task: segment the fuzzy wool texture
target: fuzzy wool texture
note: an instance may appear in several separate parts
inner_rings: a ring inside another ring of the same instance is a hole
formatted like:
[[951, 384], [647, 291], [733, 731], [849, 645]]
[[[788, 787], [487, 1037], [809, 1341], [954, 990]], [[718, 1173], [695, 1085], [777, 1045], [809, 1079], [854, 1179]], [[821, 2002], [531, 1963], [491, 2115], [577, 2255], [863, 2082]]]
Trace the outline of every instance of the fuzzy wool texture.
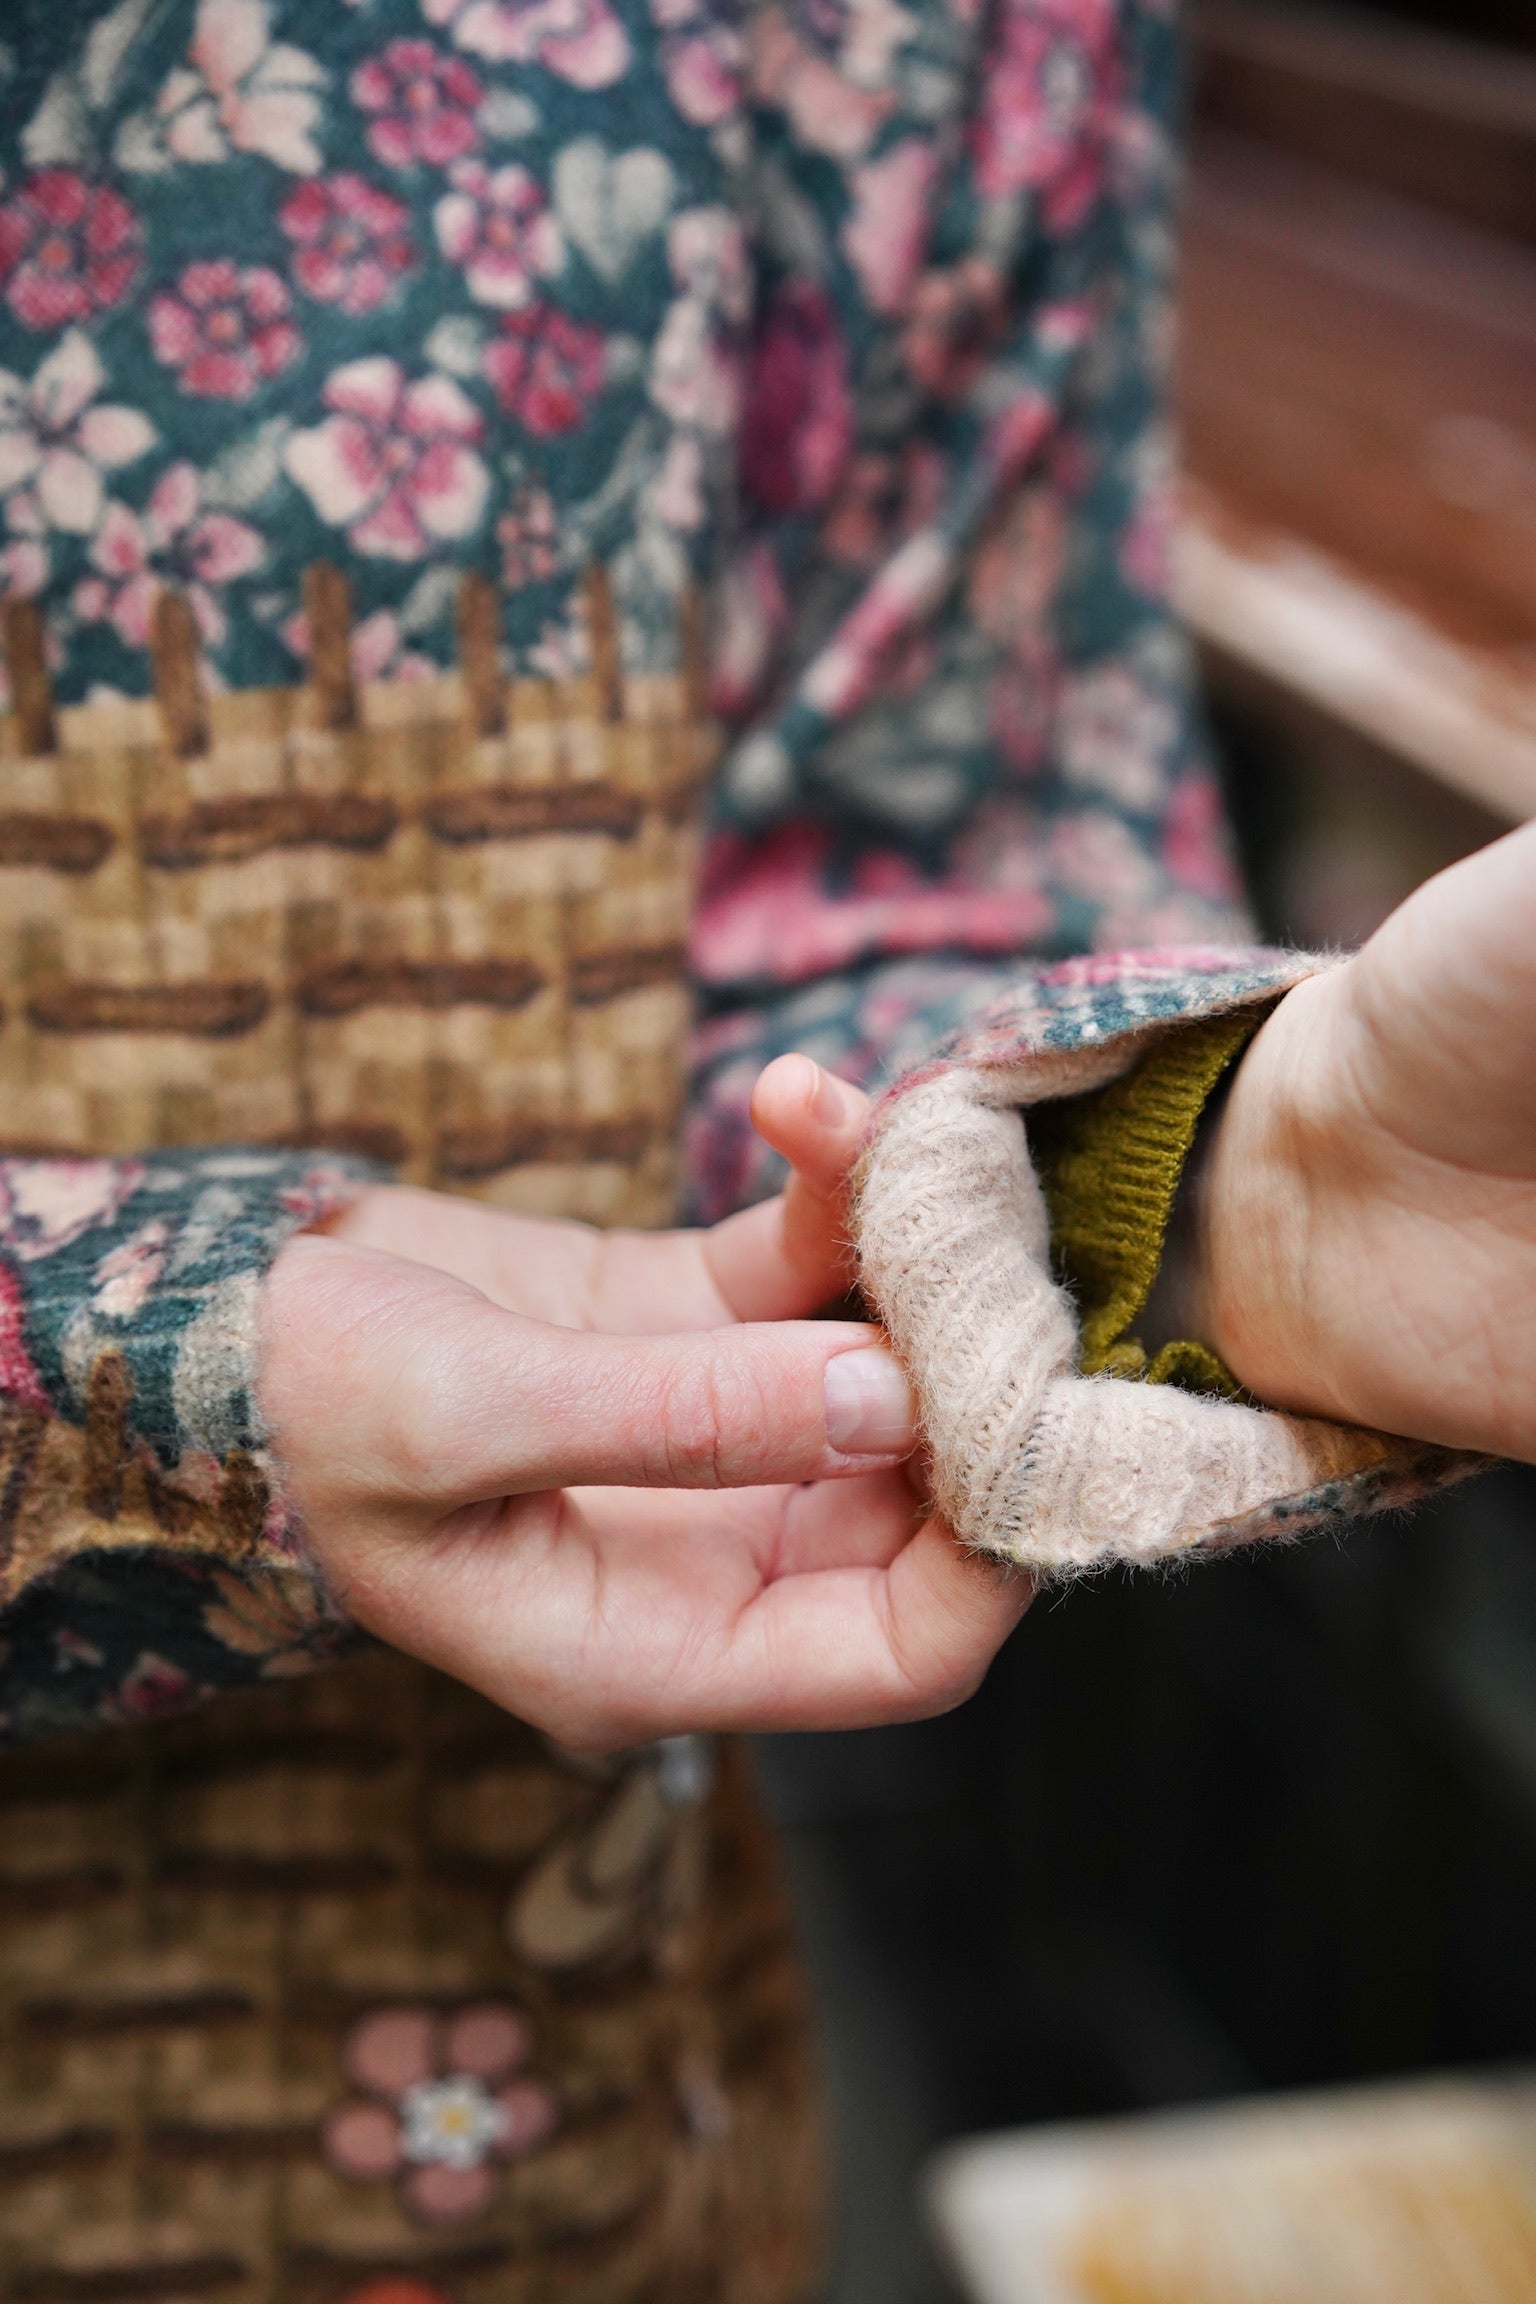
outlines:
[[1056, 1279], [1047, 1200], [1030, 1154], [1025, 1115], [1032, 1105], [1096, 1091], [1138, 1067], [1172, 1032], [1273, 999], [1329, 962], [1305, 955], [1166, 953], [1041, 970], [966, 1028], [878, 1105], [854, 1187], [853, 1228], [862, 1281], [918, 1391], [937, 1507], [965, 1545], [1054, 1579], [1118, 1563], [1142, 1564], [1286, 1534], [1398, 1505], [1482, 1467], [1483, 1458], [1149, 1382], [1080, 1372], [1079, 1308]]

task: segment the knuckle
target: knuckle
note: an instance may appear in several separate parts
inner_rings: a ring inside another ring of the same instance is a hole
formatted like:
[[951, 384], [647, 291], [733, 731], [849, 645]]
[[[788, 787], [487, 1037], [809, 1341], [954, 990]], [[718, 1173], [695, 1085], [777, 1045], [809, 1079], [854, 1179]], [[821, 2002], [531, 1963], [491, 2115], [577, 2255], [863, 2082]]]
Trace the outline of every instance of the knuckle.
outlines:
[[684, 1487], [717, 1485], [729, 1470], [730, 1447], [727, 1436], [736, 1431], [739, 1412], [732, 1372], [705, 1352], [688, 1353], [667, 1375], [663, 1388], [659, 1437], [663, 1471], [669, 1484]]

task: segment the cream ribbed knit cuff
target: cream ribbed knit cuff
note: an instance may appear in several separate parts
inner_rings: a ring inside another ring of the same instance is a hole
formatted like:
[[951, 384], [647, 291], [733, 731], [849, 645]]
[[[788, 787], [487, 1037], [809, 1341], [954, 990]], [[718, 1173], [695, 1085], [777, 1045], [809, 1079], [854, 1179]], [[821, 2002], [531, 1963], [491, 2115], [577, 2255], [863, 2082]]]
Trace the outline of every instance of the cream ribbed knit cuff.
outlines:
[[1029, 1107], [1094, 1091], [1130, 1072], [1180, 1026], [1270, 1000], [1329, 962], [1302, 954], [1189, 952], [1078, 961], [1035, 973], [951, 1040], [877, 1105], [855, 1183], [853, 1228], [863, 1282], [915, 1384], [933, 1462], [935, 1503], [964, 1543], [1050, 1577], [1243, 1544], [1398, 1505], [1481, 1467], [1483, 1458], [1152, 1384], [1079, 1373], [1079, 1321], [1073, 1301], [1054, 1278], [1049, 1216], [1026, 1136]]

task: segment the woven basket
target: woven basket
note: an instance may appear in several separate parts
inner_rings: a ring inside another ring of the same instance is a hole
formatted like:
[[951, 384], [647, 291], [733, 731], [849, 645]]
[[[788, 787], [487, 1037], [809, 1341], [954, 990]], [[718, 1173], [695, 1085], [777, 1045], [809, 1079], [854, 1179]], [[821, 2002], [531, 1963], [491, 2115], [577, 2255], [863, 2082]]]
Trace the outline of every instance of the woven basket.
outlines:
[[665, 1222], [674, 1204], [674, 1139], [688, 1010], [685, 943], [697, 847], [697, 802], [714, 756], [702, 700], [697, 605], [684, 602], [680, 676], [622, 677], [610, 589], [599, 569], [585, 583], [590, 674], [570, 682], [505, 681], [499, 661], [500, 601], [484, 577], [462, 579], [457, 671], [421, 682], [354, 687], [345, 580], [323, 565], [308, 572], [311, 677], [306, 687], [204, 695], [187, 603], [163, 593], [154, 626], [154, 699], [54, 711], [35, 610], [12, 602], [4, 623], [12, 708], [0, 732], [0, 1119], [7, 1151], [118, 1153], [188, 1143], [324, 1144], [384, 1158], [407, 1180], [606, 1223]]

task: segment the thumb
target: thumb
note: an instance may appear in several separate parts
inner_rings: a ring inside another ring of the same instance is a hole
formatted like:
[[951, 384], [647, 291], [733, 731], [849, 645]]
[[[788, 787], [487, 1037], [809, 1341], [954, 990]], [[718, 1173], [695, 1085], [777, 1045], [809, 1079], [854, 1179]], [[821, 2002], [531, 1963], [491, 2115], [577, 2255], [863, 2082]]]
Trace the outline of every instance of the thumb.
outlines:
[[785, 1323], [648, 1337], [610, 1336], [555, 1327], [503, 1311], [460, 1280], [340, 1241], [305, 1236], [288, 1244], [268, 1279], [262, 1398], [283, 1455], [294, 1464], [325, 1454], [348, 1482], [441, 1512], [487, 1497], [568, 1486], [725, 1487], [800, 1481], [868, 1470], [906, 1456], [915, 1444], [914, 1405], [905, 1377], [874, 1329], [859, 1323]]

